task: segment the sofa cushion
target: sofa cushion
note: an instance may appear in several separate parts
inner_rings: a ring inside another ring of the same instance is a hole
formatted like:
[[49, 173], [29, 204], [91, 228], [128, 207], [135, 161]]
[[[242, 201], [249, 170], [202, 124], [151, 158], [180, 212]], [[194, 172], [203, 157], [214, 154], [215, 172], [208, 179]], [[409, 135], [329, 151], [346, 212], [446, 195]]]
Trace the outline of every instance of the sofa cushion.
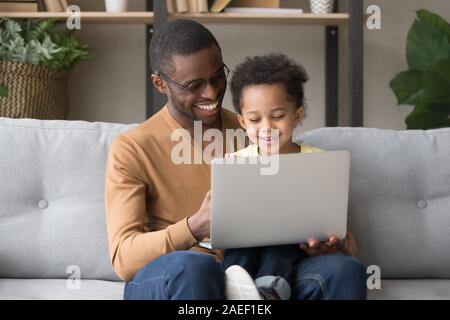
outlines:
[[425, 131], [397, 131], [362, 128], [322, 128], [300, 134], [295, 140], [327, 150], [348, 150], [351, 154], [351, 163], [349, 205], [349, 228], [355, 235], [360, 259], [367, 265], [380, 265], [382, 278], [450, 278], [450, 238], [450, 128]]
[[116, 135], [135, 126], [96, 122], [0, 118], [0, 190], [0, 278], [57, 278], [64, 279], [77, 272], [84, 279], [119, 280], [111, 268], [108, 250], [105, 221], [104, 196], [104, 178], [108, 147]]
[[450, 300], [450, 280], [424, 279], [417, 279], [415, 280], [382, 280], [381, 285], [381, 289], [368, 290], [368, 299], [373, 300]]
[[57, 279], [0, 279], [0, 300], [23, 300], [27, 299], [40, 300], [119, 300], [123, 299], [123, 294], [124, 282], [92, 280], [81, 280], [78, 287], [71, 280]]

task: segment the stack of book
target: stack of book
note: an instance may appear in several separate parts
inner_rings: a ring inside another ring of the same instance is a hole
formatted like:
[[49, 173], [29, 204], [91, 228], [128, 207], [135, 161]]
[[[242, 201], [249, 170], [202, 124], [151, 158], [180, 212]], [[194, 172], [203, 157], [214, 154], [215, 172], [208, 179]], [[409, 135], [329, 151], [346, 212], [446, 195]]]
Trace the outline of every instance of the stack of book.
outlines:
[[0, 12], [35, 12], [42, 11], [57, 12], [61, 12], [66, 11], [67, 7], [68, 7], [67, 0], [18, 0], [8, 1], [10, 0], [5, 1], [1, 0], [0, 3]]
[[280, 0], [167, 0], [167, 9], [168, 13], [205, 13], [210, 12], [215, 13], [224, 12], [259, 13], [271, 14], [272, 13], [303, 13], [303, 9], [291, 8], [280, 8]]
[[168, 13], [204, 13], [208, 12], [208, 0], [167, 0], [167, 9]]
[[56, 12], [65, 12], [67, 9], [68, 5], [67, 0], [40, 0], [41, 4], [42, 2], [43, 11]]
[[30, 1], [28, 0], [24, 1], [17, 0], [13, 1], [1, 1], [0, 4], [0, 12], [38, 12], [39, 10], [37, 1]]

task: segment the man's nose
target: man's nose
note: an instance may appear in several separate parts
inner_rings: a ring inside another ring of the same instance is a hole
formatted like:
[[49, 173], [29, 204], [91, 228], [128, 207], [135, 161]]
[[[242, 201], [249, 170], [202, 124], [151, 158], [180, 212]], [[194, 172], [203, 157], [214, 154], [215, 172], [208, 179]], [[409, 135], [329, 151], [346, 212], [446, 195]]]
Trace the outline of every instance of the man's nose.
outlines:
[[217, 87], [208, 82], [207, 82], [206, 86], [203, 88], [201, 96], [206, 99], [213, 100], [211, 101], [216, 100], [220, 91]]

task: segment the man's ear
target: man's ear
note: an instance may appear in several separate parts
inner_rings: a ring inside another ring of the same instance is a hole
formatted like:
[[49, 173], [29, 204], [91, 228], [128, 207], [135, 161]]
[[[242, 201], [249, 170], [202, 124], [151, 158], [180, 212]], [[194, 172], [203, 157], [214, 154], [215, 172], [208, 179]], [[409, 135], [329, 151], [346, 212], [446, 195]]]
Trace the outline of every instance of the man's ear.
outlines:
[[155, 74], [151, 74], [151, 79], [155, 88], [162, 94], [166, 95], [167, 91], [167, 88], [164, 81], [161, 78], [161, 77]]
[[245, 123], [244, 121], [244, 117], [242, 116], [243, 115], [238, 113], [237, 116], [239, 122], [242, 128], [246, 129]]
[[295, 126], [296, 126], [300, 125], [303, 121], [305, 114], [305, 107], [303, 106], [301, 106], [297, 108], [294, 115], [294, 122]]

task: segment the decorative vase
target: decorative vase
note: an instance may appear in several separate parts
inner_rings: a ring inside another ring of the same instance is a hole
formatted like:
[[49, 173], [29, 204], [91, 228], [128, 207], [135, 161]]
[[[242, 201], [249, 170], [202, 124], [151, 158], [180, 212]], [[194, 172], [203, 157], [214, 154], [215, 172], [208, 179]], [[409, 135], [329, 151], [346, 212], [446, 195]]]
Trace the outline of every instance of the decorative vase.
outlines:
[[310, 0], [310, 4], [311, 12], [314, 14], [323, 14], [332, 13], [334, 8], [334, 0]]
[[106, 11], [109, 12], [126, 12], [127, 10], [128, 4], [128, 0], [105, 0]]

